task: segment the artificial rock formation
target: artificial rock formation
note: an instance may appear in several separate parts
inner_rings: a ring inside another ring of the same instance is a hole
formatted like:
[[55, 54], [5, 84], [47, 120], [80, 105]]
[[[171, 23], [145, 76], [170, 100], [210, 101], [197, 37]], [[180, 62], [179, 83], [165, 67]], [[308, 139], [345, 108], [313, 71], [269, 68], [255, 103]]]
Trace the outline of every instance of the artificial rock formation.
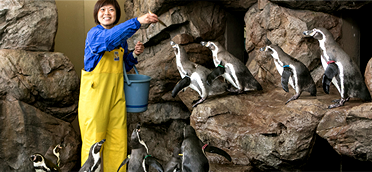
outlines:
[[79, 80], [72, 63], [64, 54], [56, 52], [48, 52], [53, 50], [55, 36], [57, 29], [57, 10], [54, 0], [42, 1], [18, 0], [0, 1], [0, 101], [0, 139], [1, 145], [0, 158], [2, 162], [0, 166], [1, 171], [33, 171], [33, 166], [29, 158], [33, 153], [40, 153], [56, 164], [56, 158], [51, 151], [57, 144], [61, 144], [62, 148], [59, 153], [61, 158], [60, 167], [62, 171], [70, 171], [78, 161], [79, 157], [80, 138], [70, 123], [76, 118], [79, 89]]
[[[149, 9], [159, 17], [167, 26], [157, 23], [140, 30], [127, 41], [131, 50], [138, 40], [145, 44], [145, 52], [139, 56], [139, 63], [137, 67], [140, 73], [151, 76], [149, 106], [146, 112], [136, 114], [128, 113], [129, 132], [139, 122], [143, 124], [144, 128], [141, 133], [142, 139], [148, 144], [150, 153], [159, 159], [163, 165], [170, 160], [174, 146], [181, 140], [183, 126], [190, 123], [196, 130], [199, 137], [206, 143], [222, 148], [232, 156], [233, 162], [227, 162], [223, 157], [212, 154], [206, 154], [211, 163], [211, 171], [249, 171], [264, 170], [296, 171], [309, 169], [308, 164], [308, 159], [317, 159], [312, 153], [314, 145], [319, 145], [319, 138], [324, 138], [327, 145], [342, 155], [369, 162], [368, 156], [369, 148], [367, 139], [356, 138], [347, 143], [354, 148], [338, 150], [344, 142], [329, 138], [327, 132], [332, 133], [333, 123], [330, 115], [338, 109], [330, 110], [326, 109], [333, 99], [340, 98], [336, 88], [332, 87], [330, 95], [323, 94], [322, 87], [318, 87], [318, 94], [315, 98], [305, 91], [298, 100], [283, 105], [295, 92], [292, 88], [289, 93], [284, 92], [280, 85], [280, 77], [271, 58], [258, 51], [264, 44], [266, 38], [282, 47], [284, 51], [301, 61], [309, 68], [315, 81], [320, 85], [322, 75], [324, 71], [320, 64], [320, 49], [317, 41], [313, 39], [303, 38], [302, 31], [321, 26], [329, 29], [337, 40], [341, 39], [342, 18], [321, 11], [323, 10], [312, 11], [311, 3], [305, 3], [296, 10], [283, 7], [276, 1], [259, 0], [245, 1], [215, 1], [211, 2], [177, 1], [133, 1], [125, 1], [125, 10], [128, 18], [136, 17], [148, 12]], [[265, 90], [237, 95], [226, 94], [210, 97], [204, 102], [195, 108], [191, 107], [193, 101], [198, 99], [198, 95], [193, 89], [187, 89], [178, 93], [176, 98], [171, 98], [171, 91], [180, 77], [176, 67], [175, 56], [169, 42], [172, 40], [184, 47], [190, 60], [208, 68], [213, 68], [211, 52], [198, 44], [203, 40], [214, 40], [224, 44], [225, 40], [226, 16], [227, 11], [245, 11], [246, 40], [245, 47], [249, 57], [247, 64], [248, 68], [263, 86]], [[345, 109], [342, 115], [346, 116], [354, 112], [369, 112], [371, 104], [366, 103], [353, 99], [340, 109]], [[332, 3], [325, 1], [317, 1], [317, 6], [326, 5], [332, 12], [347, 9], [360, 8], [359, 3], [353, 4], [336, 1]], [[354, 123], [351, 128], [356, 129], [358, 125], [365, 128], [363, 136], [367, 134], [369, 117], [363, 117], [364, 121], [359, 121], [362, 117], [356, 115], [351, 119]], [[341, 137], [353, 137], [351, 133], [356, 131], [351, 129]], [[347, 122], [343, 122], [341, 127], [348, 127]], [[328, 126], [320, 131], [319, 126]], [[352, 151], [362, 153], [352, 155]]]
[[24, 1], [20, 0], [14, 0], [10, 1], [0, 1], [0, 49], [21, 49], [31, 51], [52, 51], [53, 49], [55, 36], [57, 31], [57, 10], [56, 5], [54, 0], [43, 1], [42, 3], [39, 1], [34, 1], [28, 0]]

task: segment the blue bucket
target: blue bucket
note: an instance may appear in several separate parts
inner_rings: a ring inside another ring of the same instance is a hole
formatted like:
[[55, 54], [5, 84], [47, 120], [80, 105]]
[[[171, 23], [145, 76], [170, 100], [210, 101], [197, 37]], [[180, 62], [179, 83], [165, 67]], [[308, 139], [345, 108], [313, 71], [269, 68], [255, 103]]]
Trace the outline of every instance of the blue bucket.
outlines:
[[137, 69], [134, 65], [133, 67], [136, 73], [137, 74], [127, 74], [125, 68], [125, 64], [123, 64], [124, 66], [124, 89], [126, 102], [126, 106], [127, 112], [134, 113], [138, 113], [146, 111], [148, 106], [148, 102], [150, 83], [151, 77], [146, 75], [143, 75], [139, 74]]

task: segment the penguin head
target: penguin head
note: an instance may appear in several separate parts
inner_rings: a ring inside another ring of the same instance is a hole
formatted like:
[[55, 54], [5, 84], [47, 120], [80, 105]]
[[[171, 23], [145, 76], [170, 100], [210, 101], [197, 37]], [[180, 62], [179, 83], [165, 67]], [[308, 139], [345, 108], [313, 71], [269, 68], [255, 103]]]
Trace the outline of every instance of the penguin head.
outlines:
[[184, 132], [184, 138], [186, 138], [190, 136], [196, 136], [196, 133], [194, 129], [191, 125], [187, 125], [186, 127], [185, 125]]
[[90, 154], [91, 153], [94, 155], [99, 155], [99, 153], [103, 144], [106, 140], [107, 139], [104, 139], [99, 142], [97, 142], [91, 146], [90, 150]]
[[201, 45], [206, 47], [210, 49], [212, 51], [216, 50], [218, 46], [217, 43], [211, 41], [205, 42], [206, 41], [201, 41]]
[[179, 45], [172, 41], [170, 43], [172, 47], [174, 50], [175, 55], [178, 55], [180, 52], [179, 53], [180, 49]]
[[144, 147], [147, 151], [148, 153], [148, 149], [147, 146], [143, 140], [141, 140], [140, 136], [141, 128], [140, 130], [141, 126], [139, 123], [138, 123], [135, 129], [134, 129], [132, 133], [130, 142], [132, 149], [137, 149], [142, 148]]
[[30, 156], [30, 161], [34, 162], [35, 163], [44, 162], [44, 158], [43, 155], [39, 154], [40, 153], [36, 153]]
[[333, 40], [333, 36], [327, 29], [323, 28], [319, 27], [321, 28], [315, 28], [311, 30], [305, 31], [303, 33], [305, 37], [312, 37], [320, 41], [321, 40], [325, 40], [323, 39], [330, 38], [332, 40]]

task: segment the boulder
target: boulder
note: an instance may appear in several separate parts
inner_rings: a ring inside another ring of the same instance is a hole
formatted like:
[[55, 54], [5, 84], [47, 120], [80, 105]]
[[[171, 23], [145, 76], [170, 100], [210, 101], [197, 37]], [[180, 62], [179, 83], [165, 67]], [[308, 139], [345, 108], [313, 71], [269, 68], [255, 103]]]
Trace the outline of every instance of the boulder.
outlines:
[[41, 4], [39, 1], [11, 0], [13, 1], [0, 1], [0, 49], [19, 49], [31, 51], [53, 51], [54, 47], [54, 43], [55, 37], [57, 30], [57, 10], [56, 5], [54, 0], [43, 1]]
[[285, 171], [293, 171], [301, 169], [306, 163], [307, 158], [310, 156], [312, 147], [315, 141], [315, 133], [318, 123], [326, 111], [326, 106], [314, 97], [309, 94], [303, 94], [299, 99], [284, 105], [285, 101], [290, 98], [292, 93], [286, 93], [280, 89], [276, 89], [271, 87], [262, 92], [251, 92], [239, 95], [228, 95], [222, 98], [214, 99], [200, 104], [194, 109], [190, 118], [190, 123], [195, 129], [200, 139], [204, 142], [221, 148], [231, 155], [232, 159], [232, 163], [227, 162], [224, 158], [217, 155], [211, 155], [207, 158], [214, 164], [225, 164], [226, 168], [231, 168], [235, 165], [252, 166], [264, 171], [276, 170]]
[[316, 132], [320, 136], [328, 141], [328, 142], [338, 154], [347, 156], [356, 159], [360, 161], [367, 161], [372, 162], [372, 148], [371, 144], [372, 136], [372, 103], [357, 104], [355, 100], [351, 100], [346, 106], [340, 108], [329, 110], [322, 119], [319, 124]]
[[2, 69], [0, 73], [0, 80], [2, 84], [0, 84], [0, 98], [3, 100], [12, 101], [19, 100], [35, 107], [46, 113], [68, 122], [72, 122], [75, 118], [77, 114], [77, 109], [79, 89], [79, 79], [70, 60], [66, 56], [61, 53], [43, 52], [31, 52], [23, 50], [18, 50], [2, 49], [0, 52], [0, 68]]
[[2, 159], [2, 163], [0, 163], [0, 169], [3, 171], [33, 171], [33, 165], [29, 158], [33, 153], [39, 153], [43, 155], [54, 163], [56, 163], [56, 158], [52, 153], [53, 148], [58, 144], [61, 144], [62, 148], [60, 152], [61, 161], [60, 166], [62, 171], [70, 171], [75, 165], [78, 160], [80, 142], [79, 137], [70, 123], [59, 119], [48, 114], [28, 104], [18, 100], [0, 100], [0, 120], [1, 124], [0, 129], [0, 159]]

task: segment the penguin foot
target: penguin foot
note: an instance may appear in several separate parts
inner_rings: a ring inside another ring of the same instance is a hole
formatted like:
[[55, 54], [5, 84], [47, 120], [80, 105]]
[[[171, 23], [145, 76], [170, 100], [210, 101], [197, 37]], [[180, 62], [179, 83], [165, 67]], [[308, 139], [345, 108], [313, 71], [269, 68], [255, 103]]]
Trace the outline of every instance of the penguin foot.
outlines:
[[349, 101], [350, 97], [349, 97], [345, 99], [343, 98], [342, 98], [338, 100], [333, 100], [337, 102], [336, 103], [332, 105], [328, 106], [328, 109], [336, 108], [337, 107], [344, 106], [344, 103], [348, 101]]
[[[193, 106], [192, 106], [193, 108], [196, 107], [199, 104], [205, 101], [206, 98], [200, 98], [198, 101], [193, 101]], [[196, 103], [195, 102], [196, 102]], [[195, 104], [194, 103], [195, 103]]]
[[290, 98], [285, 104], [285, 105], [291, 101], [293, 100], [297, 100], [299, 98], [300, 94], [296, 94]]
[[244, 92], [244, 90], [241, 90], [234, 87], [229, 88], [227, 90], [228, 92], [240, 94]]

